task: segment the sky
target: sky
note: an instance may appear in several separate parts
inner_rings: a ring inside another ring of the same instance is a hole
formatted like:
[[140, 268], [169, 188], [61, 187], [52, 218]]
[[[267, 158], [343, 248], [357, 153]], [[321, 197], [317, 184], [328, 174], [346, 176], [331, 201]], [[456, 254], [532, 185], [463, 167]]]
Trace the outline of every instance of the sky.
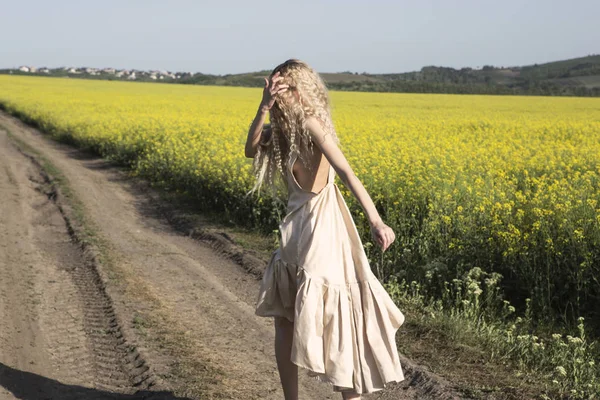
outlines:
[[98, 1], [46, 0], [11, 1], [2, 0], [0, 8], [0, 68], [15, 68], [22, 65], [53, 68], [64, 66], [193, 72], [221, 75], [273, 69], [276, 65], [290, 58], [302, 59], [320, 72], [396, 73], [419, 70], [428, 65], [451, 67], [513, 66], [540, 63], [600, 53], [600, 29], [597, 18], [600, 13], [600, 0], [502, 0], [366, 0], [280, 1], [240, 0], [233, 1], [169, 0], [102, 0]]

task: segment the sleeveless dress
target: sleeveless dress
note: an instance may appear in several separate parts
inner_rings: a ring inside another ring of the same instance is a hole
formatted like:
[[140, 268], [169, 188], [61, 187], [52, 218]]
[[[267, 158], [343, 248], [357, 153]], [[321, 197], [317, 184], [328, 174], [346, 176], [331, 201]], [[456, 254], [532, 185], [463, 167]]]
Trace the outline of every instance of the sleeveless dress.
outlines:
[[297, 155], [290, 157], [286, 171], [289, 194], [286, 214], [279, 226], [281, 236], [280, 245], [272, 254], [261, 281], [255, 314], [265, 317], [283, 316], [294, 323], [291, 362], [308, 370], [309, 375], [334, 386], [334, 391], [352, 390], [358, 393], [369, 393], [383, 389], [387, 382], [404, 380], [394, 335], [404, 321], [404, 316], [372, 272], [353, 219], [338, 187], [334, 182], [335, 171], [330, 164], [327, 183], [318, 194], [301, 188], [292, 172]]

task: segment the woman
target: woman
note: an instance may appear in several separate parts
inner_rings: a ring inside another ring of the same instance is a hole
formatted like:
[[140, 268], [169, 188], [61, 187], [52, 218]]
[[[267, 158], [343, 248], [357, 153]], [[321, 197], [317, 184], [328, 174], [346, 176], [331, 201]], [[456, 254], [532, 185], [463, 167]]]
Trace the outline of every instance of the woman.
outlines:
[[[280, 225], [281, 245], [272, 255], [261, 282], [256, 309], [257, 316], [274, 317], [276, 330], [275, 341], [276, 360], [286, 400], [298, 398], [298, 366], [305, 368], [311, 376], [333, 385], [335, 391], [342, 392], [343, 399], [359, 399], [361, 394], [382, 390], [386, 383], [404, 380], [395, 342], [395, 333], [404, 321], [404, 317], [372, 272], [350, 212], [334, 180], [336, 173], [357, 198], [369, 219], [373, 237], [384, 252], [395, 239], [394, 232], [381, 219], [368, 193], [355, 175], [339, 147], [339, 142], [331, 120], [328, 92], [319, 74], [302, 61], [291, 59], [276, 67], [265, 83], [262, 102], [248, 133], [245, 155], [252, 158], [256, 183], [249, 193], [256, 192], [264, 182], [276, 194], [277, 178], [284, 180], [288, 195], [287, 212]], [[265, 125], [266, 113], [270, 113], [270, 125]]]

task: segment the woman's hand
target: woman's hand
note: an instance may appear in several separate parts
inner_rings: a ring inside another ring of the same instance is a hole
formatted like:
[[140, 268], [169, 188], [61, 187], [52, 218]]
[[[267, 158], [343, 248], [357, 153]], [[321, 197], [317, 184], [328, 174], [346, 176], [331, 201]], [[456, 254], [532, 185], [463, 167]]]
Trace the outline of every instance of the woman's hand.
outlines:
[[384, 251], [393, 243], [395, 239], [395, 235], [392, 229], [388, 226], [382, 221], [376, 223], [371, 225], [371, 233], [375, 242], [382, 248], [382, 251]]
[[280, 72], [278, 70], [272, 77], [270, 81], [265, 77], [265, 86], [263, 92], [263, 97], [260, 105], [268, 110], [270, 110], [274, 103], [276, 99], [276, 95], [285, 91], [288, 89], [289, 85], [285, 84], [278, 84], [278, 82], [284, 78], [280, 76]]

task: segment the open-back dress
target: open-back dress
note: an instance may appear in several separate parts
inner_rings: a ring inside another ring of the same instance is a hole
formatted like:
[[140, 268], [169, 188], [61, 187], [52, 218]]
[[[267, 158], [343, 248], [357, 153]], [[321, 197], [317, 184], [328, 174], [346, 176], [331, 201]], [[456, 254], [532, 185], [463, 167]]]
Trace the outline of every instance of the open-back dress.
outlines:
[[267, 317], [283, 316], [294, 323], [291, 362], [308, 370], [309, 375], [333, 385], [335, 391], [353, 390], [357, 393], [367, 393], [382, 390], [387, 382], [404, 380], [395, 340], [395, 334], [404, 321], [404, 316], [372, 272], [353, 219], [338, 187], [334, 182], [335, 171], [330, 164], [326, 186], [317, 193], [305, 190], [298, 183], [293, 173], [293, 166], [298, 154], [289, 157], [286, 174], [289, 195], [286, 214], [279, 226], [281, 237], [280, 245], [272, 254], [261, 281], [256, 309], [256, 315]]

